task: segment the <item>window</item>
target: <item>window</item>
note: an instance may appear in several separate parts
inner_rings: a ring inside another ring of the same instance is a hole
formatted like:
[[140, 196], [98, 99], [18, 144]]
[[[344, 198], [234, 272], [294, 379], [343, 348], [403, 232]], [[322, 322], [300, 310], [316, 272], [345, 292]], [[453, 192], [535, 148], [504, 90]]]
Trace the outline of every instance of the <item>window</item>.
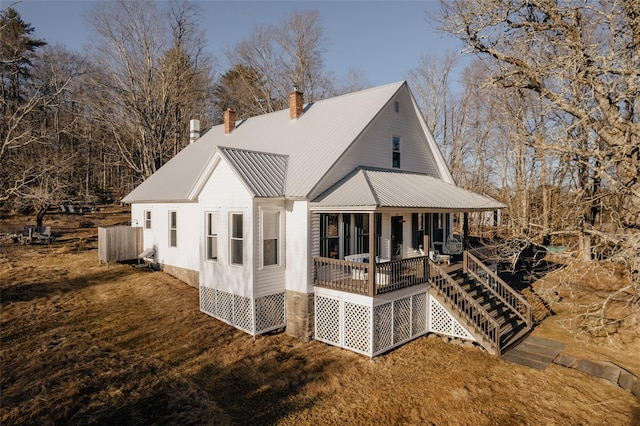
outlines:
[[177, 247], [177, 212], [175, 211], [169, 211], [169, 247]]
[[218, 259], [218, 212], [206, 212], [206, 239], [205, 243], [206, 249], [206, 260], [217, 261]]
[[231, 264], [238, 265], [243, 265], [243, 214], [231, 214], [231, 235], [230, 242], [231, 260]]
[[263, 266], [276, 265], [278, 264], [278, 250], [279, 230], [280, 212], [274, 212], [264, 211], [262, 216], [263, 246]]
[[149, 210], [145, 210], [144, 213], [144, 229], [151, 229], [151, 211]]
[[399, 113], [400, 108], [399, 107], [399, 103], [397, 100], [394, 105], [395, 112], [398, 113]]
[[392, 167], [395, 168], [400, 168], [400, 137], [396, 136], [392, 136]]
[[339, 259], [339, 235], [338, 231], [339, 223], [339, 219], [338, 214], [332, 213], [328, 214], [320, 214], [320, 256]]

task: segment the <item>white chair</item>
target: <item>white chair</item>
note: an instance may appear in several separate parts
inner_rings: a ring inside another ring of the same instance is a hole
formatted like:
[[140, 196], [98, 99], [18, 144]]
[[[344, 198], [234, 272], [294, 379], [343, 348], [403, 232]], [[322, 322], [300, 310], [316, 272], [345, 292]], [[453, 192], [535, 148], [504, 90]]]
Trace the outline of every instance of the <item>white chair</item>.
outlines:
[[447, 240], [446, 245], [447, 250], [452, 254], [461, 254], [463, 251], [463, 240], [461, 234], [453, 233], [448, 236]]

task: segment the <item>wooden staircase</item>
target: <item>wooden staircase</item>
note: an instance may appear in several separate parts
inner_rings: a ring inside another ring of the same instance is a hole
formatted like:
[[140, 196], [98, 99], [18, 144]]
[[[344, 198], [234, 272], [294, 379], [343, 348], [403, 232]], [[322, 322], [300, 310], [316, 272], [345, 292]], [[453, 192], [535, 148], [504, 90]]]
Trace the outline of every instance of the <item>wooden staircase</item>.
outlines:
[[475, 340], [491, 353], [500, 355], [509, 347], [515, 344], [532, 329], [533, 323], [531, 305], [519, 294], [499, 278], [497, 274], [470, 253], [464, 252], [463, 266], [448, 273], [431, 261], [429, 279], [431, 285], [430, 294], [447, 309], [466, 330], [474, 336]]

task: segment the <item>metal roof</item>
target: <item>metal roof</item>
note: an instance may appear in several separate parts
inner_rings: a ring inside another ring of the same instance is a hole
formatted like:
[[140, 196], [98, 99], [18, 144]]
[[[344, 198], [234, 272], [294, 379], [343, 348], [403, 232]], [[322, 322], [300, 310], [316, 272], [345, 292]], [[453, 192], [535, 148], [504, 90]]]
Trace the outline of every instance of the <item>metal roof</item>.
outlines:
[[219, 151], [229, 162], [232, 167], [254, 196], [261, 197], [281, 197], [285, 195], [285, 187], [288, 157], [283, 155], [274, 154], [223, 147], [218, 147]]
[[[302, 115], [296, 119], [290, 119], [288, 109], [238, 121], [234, 130], [225, 135], [223, 125], [215, 126], [195, 142], [189, 145], [122, 200], [126, 202], [194, 200], [198, 194], [192, 191], [200, 179], [207, 171], [207, 167], [218, 147], [288, 156], [285, 195], [292, 197], [306, 197], [325, 174], [331, 168], [384, 107], [402, 87], [407, 88], [406, 82], [402, 81], [307, 104]], [[238, 171], [240, 177], [249, 178], [248, 174]], [[256, 188], [257, 193], [267, 190]], [[245, 182], [250, 188], [251, 182]]]
[[191, 201], [187, 195], [191, 192], [203, 171], [215, 152], [211, 147], [204, 144], [194, 143], [186, 146], [183, 150], [164, 165], [121, 200], [127, 203], [133, 202], [174, 201]]
[[501, 209], [507, 206], [489, 197], [480, 195], [444, 182], [436, 178], [422, 174], [389, 170], [377, 170], [362, 168], [358, 168], [323, 194], [312, 201], [311, 208], [349, 207], [373, 209], [379, 207], [386, 207], [462, 211], [476, 211]]

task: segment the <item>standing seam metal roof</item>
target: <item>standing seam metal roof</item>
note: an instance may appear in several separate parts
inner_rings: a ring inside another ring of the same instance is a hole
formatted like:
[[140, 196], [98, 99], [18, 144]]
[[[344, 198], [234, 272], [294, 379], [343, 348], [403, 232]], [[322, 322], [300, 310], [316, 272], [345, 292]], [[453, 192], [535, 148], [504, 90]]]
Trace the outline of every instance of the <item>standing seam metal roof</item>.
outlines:
[[229, 162], [247, 186], [254, 196], [261, 197], [281, 197], [285, 195], [285, 188], [288, 157], [283, 155], [273, 154], [222, 147], [218, 147], [219, 151]]
[[491, 198], [460, 188], [428, 175], [415, 173], [387, 170], [378, 170], [363, 168], [357, 168], [350, 174], [312, 202], [312, 206], [323, 207], [349, 207], [383, 207], [416, 208], [444, 210], [473, 211], [503, 209], [505, 205]]
[[[338, 160], [357, 137], [373, 120], [382, 109], [402, 87], [406, 87], [406, 82], [402, 81], [307, 104], [304, 113], [296, 119], [290, 119], [288, 109], [238, 121], [235, 129], [229, 134], [225, 134], [223, 125], [215, 126], [195, 142], [188, 146], [122, 200], [126, 202], [193, 200], [197, 195], [190, 195], [196, 183], [205, 172], [212, 157], [219, 147], [287, 156], [285, 195], [292, 197], [306, 197], [319, 181]], [[256, 193], [269, 193], [277, 189], [261, 187], [253, 177]], [[258, 160], [256, 156], [252, 159], [237, 160], [239, 167]], [[251, 173], [238, 171], [240, 175], [249, 178]]]

